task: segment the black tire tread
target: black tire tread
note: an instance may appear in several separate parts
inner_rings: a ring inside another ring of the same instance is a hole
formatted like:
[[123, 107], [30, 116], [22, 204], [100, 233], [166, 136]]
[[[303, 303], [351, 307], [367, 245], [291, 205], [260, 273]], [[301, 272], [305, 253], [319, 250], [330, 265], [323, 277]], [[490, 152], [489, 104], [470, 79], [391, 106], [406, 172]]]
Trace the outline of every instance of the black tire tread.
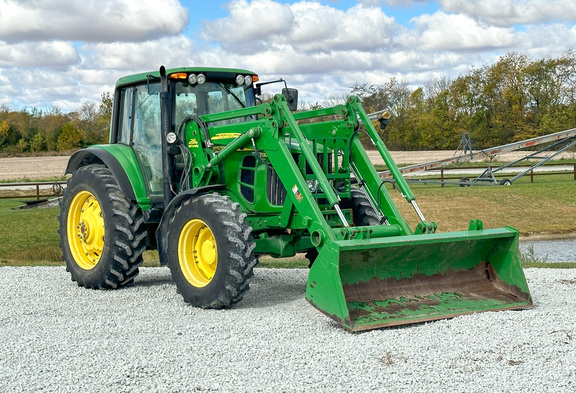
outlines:
[[[234, 202], [229, 197], [214, 193], [185, 199], [175, 210], [168, 227], [173, 228], [174, 220], [192, 203], [203, 204], [202, 209], [213, 212], [221, 224], [219, 230], [224, 231], [229, 247], [228, 255], [223, 256], [219, 255], [219, 260], [228, 259], [230, 268], [224, 285], [220, 287], [219, 295], [214, 299], [194, 300], [185, 296], [184, 291], [181, 291], [176, 280], [177, 291], [184, 297], [184, 301], [198, 307], [209, 309], [222, 309], [240, 301], [249, 287], [250, 280], [253, 275], [253, 269], [258, 261], [254, 255], [255, 244], [252, 237], [252, 229], [246, 222], [246, 214], [241, 212], [239, 204]], [[174, 260], [168, 260], [168, 265], [173, 273], [176, 271], [175, 266], [179, 262]], [[167, 238], [171, 237], [169, 228]]]
[[96, 195], [101, 205], [109, 203], [111, 214], [108, 219], [112, 224], [107, 226], [105, 238], [114, 240], [105, 241], [103, 254], [97, 265], [101, 274], [95, 280], [93, 276], [89, 278], [75, 263], [67, 253], [63, 251], [63, 258], [66, 262], [68, 271], [71, 275], [72, 280], [80, 286], [95, 289], [110, 289], [119, 288], [131, 284], [139, 273], [138, 267], [142, 264], [142, 255], [146, 248], [146, 241], [147, 233], [144, 227], [142, 213], [138, 205], [126, 198], [109, 169], [103, 165], [94, 164], [79, 168], [67, 182], [67, 186], [63, 195], [59, 217], [60, 226], [59, 230], [60, 238], [60, 246], [62, 250], [67, 249], [66, 223], [68, 210], [65, 205], [75, 196], [68, 193], [75, 186], [93, 182], [95, 179], [103, 183], [104, 195]]
[[380, 225], [380, 219], [378, 215], [374, 209], [368, 198], [363, 190], [356, 188], [351, 188], [351, 197], [349, 201], [351, 207], [353, 211], [353, 218], [355, 226], [363, 226]]
[[[352, 209], [353, 226], [364, 226], [381, 225], [381, 219], [374, 209], [364, 191], [358, 188], [351, 188], [351, 198], [343, 199], [340, 204], [341, 208]], [[315, 248], [309, 250], [305, 253], [305, 257], [309, 262], [309, 267], [311, 267], [318, 256], [318, 252]]]

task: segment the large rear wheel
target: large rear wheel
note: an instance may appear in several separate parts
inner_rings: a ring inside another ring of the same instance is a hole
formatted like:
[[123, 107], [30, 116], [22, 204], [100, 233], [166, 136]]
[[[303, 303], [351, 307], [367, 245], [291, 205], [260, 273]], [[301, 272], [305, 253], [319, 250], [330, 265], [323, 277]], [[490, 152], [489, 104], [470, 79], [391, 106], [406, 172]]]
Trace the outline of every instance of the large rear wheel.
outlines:
[[380, 219], [373, 207], [364, 191], [358, 188], [351, 188], [351, 197], [347, 199], [342, 200], [341, 205], [342, 208], [348, 208], [352, 209], [352, 217], [354, 226], [366, 226], [379, 225], [381, 224]]
[[109, 169], [102, 165], [89, 165], [77, 169], [67, 183], [60, 206], [59, 223], [60, 244], [65, 262], [72, 279], [80, 286], [97, 289], [106, 289], [117, 288], [131, 283], [138, 273], [138, 267], [142, 262], [142, 254], [145, 248], [146, 232], [143, 227], [142, 213], [139, 207], [125, 197]]
[[175, 209], [169, 225], [167, 236], [166, 259], [178, 291], [183, 297], [184, 301], [198, 307], [220, 309], [239, 301], [249, 287], [249, 281], [253, 274], [253, 268], [257, 261], [253, 252], [255, 245], [251, 235], [252, 229], [245, 221], [246, 215], [240, 211], [238, 203], [234, 203], [227, 197], [217, 194], [206, 194], [183, 199]]

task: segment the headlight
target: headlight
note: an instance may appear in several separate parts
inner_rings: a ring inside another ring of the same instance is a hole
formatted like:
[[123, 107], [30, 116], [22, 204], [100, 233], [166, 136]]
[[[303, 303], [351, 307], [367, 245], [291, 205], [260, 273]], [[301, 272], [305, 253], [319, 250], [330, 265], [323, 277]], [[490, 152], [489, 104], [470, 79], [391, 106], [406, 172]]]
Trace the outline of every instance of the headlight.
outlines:
[[237, 75], [235, 80], [237, 85], [241, 85], [244, 84], [245, 80], [244, 76], [242, 75]]
[[249, 86], [251, 85], [253, 81], [251, 76], [246, 76], [244, 79], [244, 83]]
[[188, 77], [188, 82], [191, 84], [196, 84], [198, 80], [197, 75], [193, 74], [190, 74]]
[[167, 134], [166, 137], [167, 142], [171, 144], [175, 143], [177, 141], [177, 137], [175, 133], [171, 132]]
[[206, 81], [206, 76], [203, 74], [199, 74], [197, 77], [197, 83], [200, 84], [204, 84]]

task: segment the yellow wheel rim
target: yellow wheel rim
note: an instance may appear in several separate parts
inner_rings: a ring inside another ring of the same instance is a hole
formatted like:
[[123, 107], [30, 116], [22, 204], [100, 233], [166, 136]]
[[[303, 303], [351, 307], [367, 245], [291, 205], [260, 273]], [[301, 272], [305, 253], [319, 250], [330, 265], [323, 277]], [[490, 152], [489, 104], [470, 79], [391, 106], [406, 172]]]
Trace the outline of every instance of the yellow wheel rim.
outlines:
[[187, 222], [182, 229], [178, 242], [178, 255], [180, 268], [184, 276], [189, 283], [196, 287], [204, 287], [211, 281], [214, 276], [217, 266], [217, 248], [215, 239], [212, 231], [202, 220], [194, 219]]
[[67, 226], [68, 242], [71, 253], [78, 266], [87, 270], [94, 268], [99, 261], [104, 248], [104, 236], [105, 234], [103, 214], [99, 203], [92, 193], [85, 191], [81, 191], [75, 195], [71, 202], [67, 219]]

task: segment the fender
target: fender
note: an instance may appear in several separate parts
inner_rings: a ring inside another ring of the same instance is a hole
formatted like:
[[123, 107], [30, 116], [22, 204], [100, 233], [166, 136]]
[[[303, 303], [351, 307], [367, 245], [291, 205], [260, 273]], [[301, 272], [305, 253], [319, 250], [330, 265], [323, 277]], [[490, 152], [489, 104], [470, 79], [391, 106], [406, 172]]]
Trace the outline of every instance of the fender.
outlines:
[[105, 165], [112, 173], [117, 181], [120, 188], [127, 198], [137, 202], [140, 205], [149, 205], [150, 201], [147, 195], [145, 185], [138, 165], [135, 157], [131, 149], [127, 146], [115, 145], [100, 145], [97, 147], [92, 147], [80, 150], [76, 152], [71, 156], [66, 169], [65, 174], [71, 174], [80, 167], [87, 165], [100, 163]]
[[227, 185], [221, 184], [217, 184], [215, 185], [210, 185], [187, 190], [182, 192], [173, 198], [163, 213], [156, 231], [156, 241], [161, 266], [167, 264], [164, 251], [167, 247], [167, 240], [166, 236], [170, 221], [178, 204], [183, 200], [189, 197], [206, 194], [215, 190], [225, 190]]

